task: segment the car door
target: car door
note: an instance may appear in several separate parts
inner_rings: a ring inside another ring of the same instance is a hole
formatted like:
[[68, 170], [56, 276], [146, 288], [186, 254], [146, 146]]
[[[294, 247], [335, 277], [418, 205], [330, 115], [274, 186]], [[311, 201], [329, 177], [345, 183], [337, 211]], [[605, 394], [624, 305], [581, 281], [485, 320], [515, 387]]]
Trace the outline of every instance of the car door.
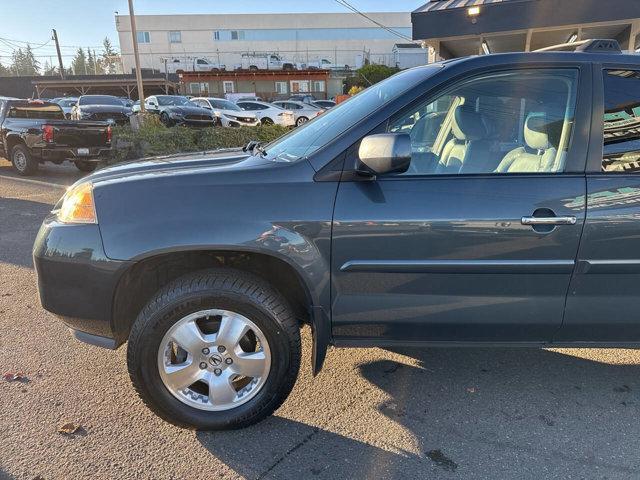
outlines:
[[[332, 333], [337, 344], [384, 344], [420, 342], [548, 342], [561, 324], [566, 294], [574, 267], [584, 218], [586, 135], [590, 114], [590, 67], [577, 65], [572, 67], [502, 70], [462, 80], [403, 109], [375, 130], [410, 134], [413, 158], [408, 172], [379, 176], [372, 181], [356, 175], [340, 183], [335, 204], [332, 247]], [[437, 135], [430, 134], [434, 127], [424, 126], [425, 122], [436, 122]]]
[[640, 68], [636, 66], [610, 65], [594, 73], [594, 103], [596, 110], [590, 145], [587, 177], [587, 215], [578, 258], [578, 265], [569, 292], [564, 323], [555, 340], [562, 342], [629, 344], [640, 342], [640, 322], [638, 318], [638, 286], [640, 282], [640, 251], [637, 246], [640, 230]]

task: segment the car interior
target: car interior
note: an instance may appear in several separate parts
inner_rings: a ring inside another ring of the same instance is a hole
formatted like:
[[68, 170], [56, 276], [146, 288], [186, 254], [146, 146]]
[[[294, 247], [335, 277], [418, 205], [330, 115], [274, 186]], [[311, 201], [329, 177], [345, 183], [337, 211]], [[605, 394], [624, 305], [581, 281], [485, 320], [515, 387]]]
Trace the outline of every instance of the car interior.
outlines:
[[412, 145], [412, 159], [409, 169], [403, 175], [536, 173], [563, 172], [574, 116], [576, 93], [576, 74], [572, 69], [552, 72], [520, 72], [478, 77], [465, 82], [431, 100], [410, 109], [391, 119], [388, 132], [409, 133]]

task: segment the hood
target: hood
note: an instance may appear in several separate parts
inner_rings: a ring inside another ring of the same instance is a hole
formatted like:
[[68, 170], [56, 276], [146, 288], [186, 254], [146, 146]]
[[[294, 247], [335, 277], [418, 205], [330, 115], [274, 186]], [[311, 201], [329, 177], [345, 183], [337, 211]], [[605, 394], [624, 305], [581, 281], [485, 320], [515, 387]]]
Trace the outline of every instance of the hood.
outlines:
[[99, 170], [77, 182], [92, 181], [97, 187], [101, 183], [127, 181], [142, 179], [149, 176], [163, 176], [198, 173], [214, 173], [218, 171], [238, 170], [252, 168], [275, 163], [264, 158], [252, 156], [239, 149], [209, 152], [199, 152], [191, 154], [181, 154], [158, 157], [153, 157], [125, 163]]
[[234, 117], [246, 118], [257, 119], [256, 114], [245, 111], [230, 110], [226, 110], [224, 109], [218, 111], [227, 116]]
[[95, 113], [119, 113], [126, 114], [131, 113], [131, 109], [127, 107], [123, 106], [111, 105], [82, 105], [79, 107], [82, 112]]
[[159, 109], [168, 113], [175, 113], [184, 115], [193, 114], [201, 115], [205, 114], [211, 116], [212, 114], [210, 110], [201, 107], [195, 106], [163, 106]]

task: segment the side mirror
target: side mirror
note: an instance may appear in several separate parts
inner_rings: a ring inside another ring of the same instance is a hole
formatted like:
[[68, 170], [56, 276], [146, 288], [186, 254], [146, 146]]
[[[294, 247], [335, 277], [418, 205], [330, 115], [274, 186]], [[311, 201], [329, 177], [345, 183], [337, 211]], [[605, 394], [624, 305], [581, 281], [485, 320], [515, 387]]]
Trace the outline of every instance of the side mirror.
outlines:
[[383, 134], [377, 134], [368, 136], [362, 139], [359, 149], [359, 155], [358, 170], [376, 174], [395, 173], [402, 173], [406, 172], [410, 165], [412, 152], [411, 147], [411, 139], [408, 133], [387, 133]]

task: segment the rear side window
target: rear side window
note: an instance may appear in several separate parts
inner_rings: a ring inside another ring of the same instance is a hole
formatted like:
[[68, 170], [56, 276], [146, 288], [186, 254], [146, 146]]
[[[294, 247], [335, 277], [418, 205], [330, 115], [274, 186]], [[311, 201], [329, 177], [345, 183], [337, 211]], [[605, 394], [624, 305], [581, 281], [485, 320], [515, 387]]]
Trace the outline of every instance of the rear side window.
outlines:
[[21, 104], [15, 104], [11, 105], [6, 115], [10, 118], [46, 119], [64, 119], [64, 113], [59, 105], [55, 104], [35, 104], [23, 103]]
[[604, 75], [604, 135], [602, 172], [635, 173], [640, 172], [640, 71], [626, 70], [605, 70]]

